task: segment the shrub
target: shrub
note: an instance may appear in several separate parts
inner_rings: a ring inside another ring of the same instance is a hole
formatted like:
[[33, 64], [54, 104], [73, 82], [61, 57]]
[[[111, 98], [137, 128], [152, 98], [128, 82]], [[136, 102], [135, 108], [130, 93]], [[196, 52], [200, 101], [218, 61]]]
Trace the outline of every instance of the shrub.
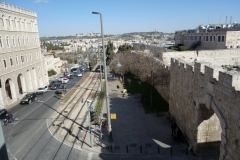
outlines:
[[56, 75], [58, 73], [52, 69], [53, 70], [48, 71], [48, 75], [49, 77], [53, 75]]
[[178, 51], [186, 51], [186, 47], [184, 46], [179, 46], [178, 49]]

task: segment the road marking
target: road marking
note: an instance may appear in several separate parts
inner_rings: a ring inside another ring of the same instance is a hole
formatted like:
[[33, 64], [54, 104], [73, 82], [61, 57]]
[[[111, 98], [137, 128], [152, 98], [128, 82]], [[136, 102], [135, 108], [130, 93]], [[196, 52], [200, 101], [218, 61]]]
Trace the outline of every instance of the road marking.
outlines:
[[[62, 143], [70, 147], [73, 147], [71, 145], [60, 140], [55, 136], [53, 134], [50, 129], [49, 124], [47, 119], [46, 121], [47, 127], [49, 132], [55, 139], [61, 143]], [[82, 150], [81, 147], [77, 146], [76, 146], [74, 143], [73, 148], [80, 150]]]
[[89, 153], [88, 154], [87, 160], [92, 160], [93, 153], [91, 152]]
[[[15, 123], [15, 125], [19, 123], [22, 119], [24, 119], [33, 112], [41, 106], [42, 105], [38, 105], [35, 109], [30, 112], [20, 120]], [[53, 96], [51, 96], [47, 99], [46, 100], [45, 102], [51, 98]], [[19, 109], [18, 113], [20, 111]], [[22, 110], [22, 109], [21, 108], [21, 110]], [[17, 113], [17, 112], [16, 111], [16, 113]]]

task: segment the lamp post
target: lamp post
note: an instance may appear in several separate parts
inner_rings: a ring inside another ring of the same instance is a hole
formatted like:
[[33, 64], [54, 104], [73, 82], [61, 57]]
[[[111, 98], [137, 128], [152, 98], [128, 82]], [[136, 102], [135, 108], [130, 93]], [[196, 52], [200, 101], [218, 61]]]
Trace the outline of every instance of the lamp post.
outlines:
[[88, 105], [92, 102], [89, 100], [87, 100], [88, 110], [89, 126], [90, 140], [90, 145], [92, 149], [92, 135], [91, 124], [91, 120], [90, 109], [90, 105]]
[[101, 92], [102, 90], [102, 73], [101, 60], [100, 52], [99, 47], [99, 37], [98, 39], [98, 55], [99, 59], [100, 71], [100, 82]]
[[103, 54], [104, 71], [105, 73], [104, 75], [105, 79], [106, 99], [107, 116], [108, 122], [108, 135], [111, 136], [112, 136], [112, 132], [111, 123], [110, 115], [109, 100], [108, 88], [107, 81], [107, 75], [106, 60], [105, 50], [104, 43], [104, 36], [103, 29], [102, 18], [102, 14], [99, 12], [92, 12], [92, 14], [100, 14], [101, 31], [102, 38]]

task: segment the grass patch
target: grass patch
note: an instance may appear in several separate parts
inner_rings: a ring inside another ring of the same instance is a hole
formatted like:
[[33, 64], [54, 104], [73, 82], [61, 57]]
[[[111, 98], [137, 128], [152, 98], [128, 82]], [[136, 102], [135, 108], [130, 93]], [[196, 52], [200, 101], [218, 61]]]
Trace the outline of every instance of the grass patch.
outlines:
[[[159, 94], [155, 88], [153, 88], [153, 104], [154, 105], [150, 106], [150, 97], [149, 88], [148, 90], [149, 85], [147, 83], [143, 82], [142, 82], [136, 77], [132, 74], [129, 73], [124, 75], [125, 81], [124, 85], [123, 85], [126, 90], [127, 88], [127, 92], [133, 94], [138, 94], [138, 92], [141, 96], [141, 100], [145, 111], [145, 113], [149, 113], [157, 111], [160, 112], [165, 112], [169, 111], [169, 105], [167, 101]], [[129, 78], [131, 79], [131, 83], [129, 84], [127, 80]]]

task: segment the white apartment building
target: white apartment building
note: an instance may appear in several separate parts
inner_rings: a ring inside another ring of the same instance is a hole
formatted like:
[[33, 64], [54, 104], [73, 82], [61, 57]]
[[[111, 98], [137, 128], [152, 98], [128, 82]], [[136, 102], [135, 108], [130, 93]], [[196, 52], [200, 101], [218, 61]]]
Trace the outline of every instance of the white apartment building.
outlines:
[[202, 50], [217, 49], [236, 48], [240, 48], [240, 24], [238, 23], [229, 23], [231, 24], [227, 24], [215, 25], [217, 24], [209, 25], [205, 26], [201, 25], [195, 29], [178, 31], [175, 32], [175, 45], [182, 44], [188, 49]]
[[26, 93], [34, 91], [40, 86], [45, 85], [49, 83], [48, 78], [46, 66], [45, 59], [41, 53], [40, 43], [39, 38], [37, 20], [37, 14], [31, 11], [23, 9], [19, 7], [4, 3], [5, 2], [0, 2], [0, 83], [0, 108], [7, 108], [7, 106], [13, 103], [18, 102]]

